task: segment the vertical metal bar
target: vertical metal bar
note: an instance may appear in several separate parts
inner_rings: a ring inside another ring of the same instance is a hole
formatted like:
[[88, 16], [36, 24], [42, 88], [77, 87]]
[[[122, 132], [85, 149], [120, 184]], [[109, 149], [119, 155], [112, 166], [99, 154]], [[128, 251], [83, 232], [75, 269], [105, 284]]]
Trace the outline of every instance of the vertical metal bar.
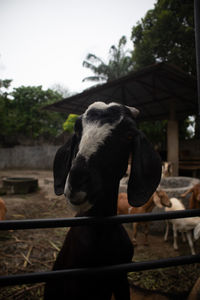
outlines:
[[196, 59], [197, 77], [197, 82], [198, 100], [198, 109], [197, 122], [198, 134], [198, 138], [200, 138], [200, 0], [194, 0], [194, 16], [195, 32], [195, 36], [196, 54]]

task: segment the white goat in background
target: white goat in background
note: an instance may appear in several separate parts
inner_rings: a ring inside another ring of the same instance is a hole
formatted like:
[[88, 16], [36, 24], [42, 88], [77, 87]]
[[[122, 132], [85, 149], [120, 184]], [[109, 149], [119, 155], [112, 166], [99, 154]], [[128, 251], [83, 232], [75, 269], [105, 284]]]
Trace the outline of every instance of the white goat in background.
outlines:
[[[188, 242], [192, 255], [196, 254], [195, 253], [193, 242], [192, 230], [193, 231], [194, 229], [194, 237], [196, 241], [200, 236], [200, 217], [190, 217], [188, 218], [172, 219], [167, 221], [166, 224], [166, 231], [164, 236], [164, 240], [167, 241], [169, 229], [169, 223], [172, 223], [173, 231], [173, 246], [175, 250], [178, 250], [177, 235], [177, 231], [181, 232], [184, 239], [184, 233], [186, 233], [186, 235]], [[175, 198], [171, 198], [170, 201], [172, 205], [171, 207], [165, 207], [165, 211], [185, 210], [185, 207], [179, 199]]]

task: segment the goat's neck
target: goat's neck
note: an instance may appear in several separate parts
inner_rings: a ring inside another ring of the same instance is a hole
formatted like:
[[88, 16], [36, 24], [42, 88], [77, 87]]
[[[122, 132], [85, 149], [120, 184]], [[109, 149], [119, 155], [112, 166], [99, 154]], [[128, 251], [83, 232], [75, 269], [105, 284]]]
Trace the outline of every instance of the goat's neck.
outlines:
[[101, 195], [98, 195], [98, 197], [95, 202], [95, 205], [89, 210], [88, 215], [93, 216], [109, 216], [116, 215], [117, 213], [117, 207], [118, 191], [119, 183], [113, 183], [109, 182], [108, 186], [106, 185]]
[[153, 200], [153, 197], [151, 197], [148, 202], [144, 205], [146, 213], [147, 212], [148, 212], [152, 211], [155, 206], [155, 204]]

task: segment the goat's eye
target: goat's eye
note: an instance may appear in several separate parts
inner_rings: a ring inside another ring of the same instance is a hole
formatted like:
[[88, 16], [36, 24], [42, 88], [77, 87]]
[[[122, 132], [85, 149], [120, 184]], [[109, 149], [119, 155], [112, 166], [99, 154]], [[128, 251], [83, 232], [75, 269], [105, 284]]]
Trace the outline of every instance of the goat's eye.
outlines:
[[134, 135], [132, 131], [127, 131], [125, 134], [125, 138], [129, 141], [131, 141], [132, 140]]
[[129, 134], [127, 137], [128, 140], [132, 140], [133, 139], [133, 135]]
[[125, 143], [130, 143], [133, 139], [133, 134], [128, 132], [124, 132], [121, 137], [121, 140]]

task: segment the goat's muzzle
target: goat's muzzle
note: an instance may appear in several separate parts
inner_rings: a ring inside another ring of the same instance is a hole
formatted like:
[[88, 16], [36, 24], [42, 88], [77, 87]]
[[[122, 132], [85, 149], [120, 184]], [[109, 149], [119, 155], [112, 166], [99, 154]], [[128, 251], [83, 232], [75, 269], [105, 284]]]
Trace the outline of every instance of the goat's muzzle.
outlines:
[[72, 191], [69, 184], [67, 182], [65, 188], [65, 192], [64, 194], [66, 198], [74, 210], [81, 212], [84, 212], [89, 210], [92, 206], [92, 204], [88, 202], [87, 195], [87, 193], [83, 191]]
[[84, 160], [79, 158], [77, 164], [77, 160], [75, 160], [70, 171], [66, 180], [65, 188], [64, 190], [64, 194], [66, 198], [73, 207], [74, 209], [84, 211], [88, 210], [93, 205], [89, 202], [88, 191], [90, 184], [90, 176]]

